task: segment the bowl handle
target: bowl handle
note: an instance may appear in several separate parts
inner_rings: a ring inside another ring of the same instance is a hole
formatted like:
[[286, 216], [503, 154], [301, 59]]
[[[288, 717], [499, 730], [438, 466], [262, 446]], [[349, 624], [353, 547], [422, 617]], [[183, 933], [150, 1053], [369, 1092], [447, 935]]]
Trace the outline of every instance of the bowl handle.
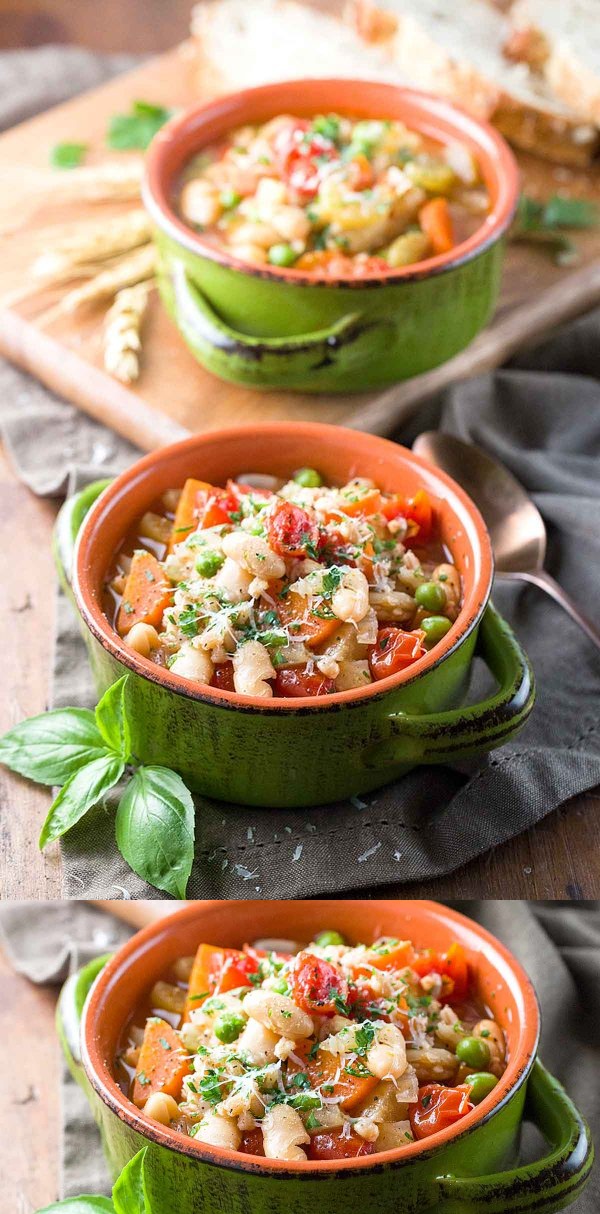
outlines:
[[481, 621], [476, 651], [483, 659], [500, 686], [495, 694], [477, 704], [434, 714], [412, 715], [400, 712], [390, 715], [392, 737], [367, 752], [365, 762], [368, 767], [379, 767], [401, 763], [444, 763], [471, 756], [502, 745], [524, 724], [532, 709], [535, 696], [534, 676], [528, 659], [513, 632], [491, 603], [488, 603]]
[[92, 482], [81, 490], [66, 499], [57, 516], [53, 531], [53, 551], [54, 559], [61, 583], [66, 591], [70, 592], [73, 558], [77, 537], [86, 514], [106, 487], [111, 483], [109, 478]]
[[89, 992], [96, 978], [111, 958], [112, 954], [108, 953], [95, 958], [67, 979], [61, 990], [56, 1011], [56, 1027], [64, 1055], [71, 1074], [87, 1095], [91, 1090], [86, 1077], [81, 1056], [81, 1022], [84, 1006]]
[[585, 1121], [559, 1082], [536, 1059], [528, 1083], [524, 1119], [531, 1121], [541, 1133], [551, 1149], [539, 1160], [496, 1175], [473, 1178], [447, 1176], [438, 1178], [440, 1211], [444, 1214], [545, 1214], [564, 1209], [577, 1199], [591, 1172], [594, 1154], [590, 1133]]
[[340, 374], [351, 372], [354, 366], [361, 366], [375, 358], [389, 340], [390, 322], [384, 318], [374, 320], [363, 317], [360, 312], [350, 312], [328, 326], [308, 333], [285, 337], [261, 337], [248, 335], [227, 325], [212, 307], [181, 261], [177, 260], [170, 266], [178, 325], [186, 341], [200, 360], [215, 374], [222, 378], [262, 388], [281, 383], [284, 372], [287, 386], [300, 388], [320, 390], [321, 373], [326, 373], [329, 382], [333, 369]]

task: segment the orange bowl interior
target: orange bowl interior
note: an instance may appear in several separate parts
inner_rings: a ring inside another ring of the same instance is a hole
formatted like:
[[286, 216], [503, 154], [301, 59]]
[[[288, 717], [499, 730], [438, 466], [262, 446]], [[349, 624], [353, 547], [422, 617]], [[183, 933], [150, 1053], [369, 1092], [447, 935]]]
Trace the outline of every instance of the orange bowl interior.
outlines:
[[199, 686], [145, 659], [126, 646], [105, 617], [102, 606], [102, 587], [113, 556], [128, 529], [165, 490], [181, 487], [189, 475], [223, 486], [228, 478], [253, 472], [288, 477], [301, 466], [317, 467], [326, 482], [341, 485], [356, 475], [370, 477], [386, 492], [401, 492], [409, 496], [424, 487], [434, 500], [442, 539], [451, 553], [463, 581], [463, 604], [460, 615], [442, 641], [413, 667], [366, 687], [319, 697], [318, 709], [325, 703], [351, 702], [384, 692], [423, 673], [452, 650], [481, 614], [489, 595], [492, 573], [491, 547], [485, 524], [472, 502], [457, 484], [408, 450], [392, 442], [339, 427], [308, 423], [267, 423], [199, 435], [146, 456], [117, 478], [86, 518], [81, 531], [76, 554], [73, 583], [80, 610], [91, 631], [129, 668], [140, 671], [148, 678], [189, 697], [234, 703], [240, 706], [293, 710], [299, 707], [315, 707], [315, 698], [286, 699], [275, 697], [266, 701]]
[[426, 1140], [386, 1153], [386, 1159], [409, 1158], [439, 1147], [468, 1131], [491, 1113], [524, 1078], [535, 1055], [539, 1033], [539, 1013], [535, 993], [524, 971], [504, 946], [477, 924], [440, 904], [417, 900], [384, 900], [238, 901], [193, 902], [138, 933], [119, 951], [97, 980], [84, 1014], [83, 1051], [87, 1075], [104, 1101], [142, 1134], [170, 1148], [198, 1158], [244, 1168], [273, 1171], [294, 1169], [322, 1171], [373, 1166], [378, 1157], [292, 1165], [280, 1160], [259, 1160], [233, 1151], [211, 1147], [150, 1121], [123, 1095], [113, 1075], [112, 1068], [119, 1040], [135, 1006], [178, 957], [193, 954], [201, 942], [238, 948], [249, 939], [278, 938], [309, 941], [318, 931], [328, 928], [340, 931], [350, 943], [371, 942], [384, 934], [412, 940], [417, 947], [445, 951], [455, 939], [463, 945], [475, 976], [477, 992], [507, 1035], [508, 1067], [493, 1092], [459, 1123]]

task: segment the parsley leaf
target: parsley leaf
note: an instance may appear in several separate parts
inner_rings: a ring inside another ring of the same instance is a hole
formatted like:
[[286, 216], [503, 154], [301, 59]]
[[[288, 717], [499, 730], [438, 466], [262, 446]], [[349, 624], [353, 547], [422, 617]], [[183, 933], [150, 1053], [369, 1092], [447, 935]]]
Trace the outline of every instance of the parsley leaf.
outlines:
[[116, 114], [110, 120], [107, 135], [107, 145], [116, 150], [146, 149], [157, 132], [172, 115], [172, 110], [162, 106], [143, 101], [133, 101], [129, 114]]
[[82, 162], [88, 149], [88, 145], [81, 142], [62, 142], [55, 145], [50, 152], [50, 161], [54, 168], [69, 169], [79, 166]]

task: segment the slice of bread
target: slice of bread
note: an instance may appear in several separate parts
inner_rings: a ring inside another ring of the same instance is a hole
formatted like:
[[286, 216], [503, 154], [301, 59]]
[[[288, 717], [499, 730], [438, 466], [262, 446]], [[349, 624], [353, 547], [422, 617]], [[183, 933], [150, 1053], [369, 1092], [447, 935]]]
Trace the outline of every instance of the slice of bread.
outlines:
[[508, 54], [526, 61], [533, 70], [541, 73], [549, 86], [561, 100], [592, 123], [600, 126], [600, 0], [516, 0], [509, 13], [510, 32], [506, 49]]
[[[515, 145], [561, 163], [588, 164], [600, 145], [597, 125], [583, 117], [556, 95], [544, 75], [531, 69], [529, 63], [510, 59], [503, 50], [510, 42], [511, 28], [508, 16], [489, 0], [380, 0], [353, 0], [347, 15], [363, 38], [369, 38], [369, 21], [373, 21], [375, 46], [388, 52], [398, 66], [399, 74], [425, 90], [442, 94], [476, 115], [492, 121]], [[378, 12], [382, 9], [396, 20], [395, 32], [382, 37]]]
[[202, 0], [192, 11], [192, 28], [198, 60], [197, 72], [199, 92], [222, 92], [267, 82], [304, 76], [338, 76], [378, 79], [420, 88], [448, 97], [477, 116], [488, 118], [516, 145], [563, 164], [588, 165], [600, 143], [599, 132], [594, 125], [579, 119], [569, 107], [555, 98], [541, 74], [532, 72], [527, 63], [509, 61], [501, 51], [510, 31], [503, 14], [488, 0], [389, 0], [375, 4], [365, 0], [352, 0], [343, 20], [300, 0]]
[[298, 0], [204, 0], [192, 9], [191, 31], [199, 53], [199, 77], [204, 86], [204, 72], [224, 91], [302, 76], [334, 76], [381, 79], [403, 83], [396, 67], [386, 52], [363, 42], [349, 25]]

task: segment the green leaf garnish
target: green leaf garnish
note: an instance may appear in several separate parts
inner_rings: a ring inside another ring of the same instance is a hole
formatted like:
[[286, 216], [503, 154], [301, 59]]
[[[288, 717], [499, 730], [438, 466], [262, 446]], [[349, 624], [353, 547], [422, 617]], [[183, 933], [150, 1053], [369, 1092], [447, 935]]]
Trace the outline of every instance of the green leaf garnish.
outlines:
[[82, 765], [100, 756], [105, 751], [105, 742], [97, 726], [94, 713], [88, 709], [64, 708], [41, 714], [18, 724], [0, 738], [0, 763], [23, 776], [45, 785], [64, 784]]
[[117, 846], [130, 867], [144, 880], [178, 898], [184, 898], [194, 858], [195, 811], [191, 794], [179, 776], [168, 768], [157, 766], [140, 766], [131, 779], [119, 803], [115, 822]]
[[88, 145], [81, 142], [62, 142], [55, 145], [50, 152], [50, 161], [54, 168], [69, 169], [79, 166], [82, 162], [88, 149]]
[[125, 764], [122, 759], [112, 751], [106, 750], [100, 756], [87, 763], [74, 773], [64, 785], [51, 806], [39, 838], [39, 846], [42, 850], [47, 844], [59, 838], [78, 822], [90, 808], [98, 804], [104, 794], [117, 784], [123, 773]]
[[146, 149], [155, 135], [174, 112], [166, 107], [139, 100], [133, 102], [129, 113], [115, 115], [110, 120], [107, 135], [107, 145], [116, 150]]
[[128, 679], [127, 674], [109, 687], [99, 702], [95, 711], [95, 719], [99, 730], [107, 746], [113, 750], [127, 763], [130, 756], [130, 732], [125, 709], [125, 689]]

